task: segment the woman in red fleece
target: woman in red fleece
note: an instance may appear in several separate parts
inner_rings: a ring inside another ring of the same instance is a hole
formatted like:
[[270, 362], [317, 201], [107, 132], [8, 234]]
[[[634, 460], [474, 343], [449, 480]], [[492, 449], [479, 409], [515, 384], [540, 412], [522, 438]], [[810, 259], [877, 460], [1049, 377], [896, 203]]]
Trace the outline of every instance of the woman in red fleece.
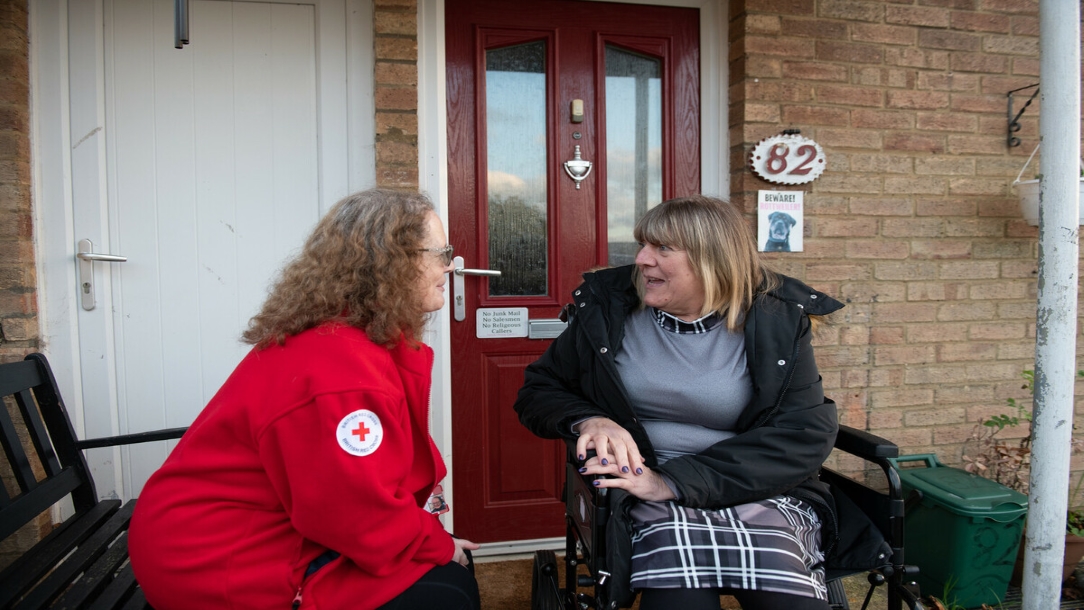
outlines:
[[201, 413], [164, 464], [145, 485], [131, 523], [129, 544], [132, 566], [149, 602], [157, 609], [418, 609], [477, 610], [480, 604], [468, 557], [474, 543], [452, 538], [428, 509], [430, 497], [447, 470], [428, 430], [433, 351], [419, 340], [428, 313], [443, 308], [446, 273], [451, 271], [452, 249], [430, 201], [418, 193], [372, 190], [347, 197], [335, 205], [318, 224], [299, 255], [288, 267], [242, 338], [255, 346]]

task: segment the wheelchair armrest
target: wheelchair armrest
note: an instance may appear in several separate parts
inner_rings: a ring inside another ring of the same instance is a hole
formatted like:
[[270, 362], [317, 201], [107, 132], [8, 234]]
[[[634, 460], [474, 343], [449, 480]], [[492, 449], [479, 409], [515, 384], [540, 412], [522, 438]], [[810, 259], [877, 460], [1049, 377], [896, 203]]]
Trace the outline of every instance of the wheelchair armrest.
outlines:
[[865, 431], [860, 430], [840, 424], [838, 433], [835, 443], [835, 447], [840, 450], [871, 461], [877, 461], [881, 459], [898, 457], [899, 453], [898, 446], [888, 440]]

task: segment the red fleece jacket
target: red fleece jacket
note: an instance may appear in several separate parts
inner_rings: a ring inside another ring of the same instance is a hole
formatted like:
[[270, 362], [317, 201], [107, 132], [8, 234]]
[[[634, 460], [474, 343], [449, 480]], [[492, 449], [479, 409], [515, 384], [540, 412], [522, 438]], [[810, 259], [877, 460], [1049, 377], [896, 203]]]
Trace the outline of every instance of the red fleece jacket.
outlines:
[[[301, 588], [304, 608], [376, 608], [398, 595], [434, 566], [451, 562], [455, 545], [438, 520], [423, 508], [436, 483], [446, 475], [446, 467], [427, 430], [433, 351], [427, 346], [400, 345], [390, 349], [373, 344], [361, 330], [329, 324], [288, 338], [286, 344], [248, 353], [141, 492], [131, 524], [129, 544], [132, 565], [149, 601], [157, 609], [288, 609]], [[329, 548], [343, 555], [302, 582], [307, 565]]]

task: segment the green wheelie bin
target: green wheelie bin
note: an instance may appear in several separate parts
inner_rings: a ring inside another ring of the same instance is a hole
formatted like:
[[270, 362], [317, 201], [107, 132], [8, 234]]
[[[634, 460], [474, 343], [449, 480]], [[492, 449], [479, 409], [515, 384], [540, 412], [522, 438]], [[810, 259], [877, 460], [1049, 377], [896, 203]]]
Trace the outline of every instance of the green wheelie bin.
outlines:
[[945, 602], [967, 608], [975, 608], [985, 604], [998, 605], [1004, 600], [1021, 540], [1027, 509], [1027, 496], [993, 481], [956, 468], [946, 467], [932, 454], [917, 454], [890, 459], [900, 476], [907, 503], [904, 538], [907, 562], [919, 567], [918, 583], [924, 595], [933, 595]]

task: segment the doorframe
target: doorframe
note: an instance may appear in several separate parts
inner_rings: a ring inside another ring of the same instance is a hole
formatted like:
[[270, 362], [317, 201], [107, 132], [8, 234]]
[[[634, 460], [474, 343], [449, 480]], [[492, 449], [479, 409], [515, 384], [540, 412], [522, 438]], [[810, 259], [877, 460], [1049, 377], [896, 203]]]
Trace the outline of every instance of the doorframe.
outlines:
[[[728, 76], [728, 0], [617, 0], [629, 4], [695, 8], [700, 10], [700, 37], [701, 193], [728, 198], [730, 192], [727, 88]], [[432, 198], [445, 225], [449, 227], [447, 167], [447, 121], [445, 55], [445, 0], [418, 0], [418, 71], [419, 187]], [[448, 309], [447, 305], [433, 321], [425, 339], [436, 351], [433, 376], [431, 431], [448, 467], [449, 474], [443, 486], [451, 508], [444, 516], [445, 527], [454, 532], [455, 514], [455, 487], [452, 475], [451, 349]], [[562, 538], [483, 544], [476, 556], [531, 552], [540, 548], [563, 548], [564, 542]]]
[[[85, 428], [78, 325], [79, 299], [76, 291], [74, 213], [75, 192], [72, 159], [74, 149], [98, 156], [98, 184], [105, 185], [105, 97], [103, 0], [35, 0], [29, 4], [30, 56], [32, 190], [41, 346], [49, 358], [77, 434], [84, 435]], [[315, 7], [317, 67], [345, 62], [346, 81], [321, 80], [317, 98], [318, 112], [344, 114], [347, 120], [346, 133], [328, 135], [319, 132], [321, 212], [345, 194], [375, 185], [375, 102], [373, 94], [374, 55], [371, 41], [373, 34], [373, 0], [300, 0]], [[95, 116], [74, 117], [80, 133], [74, 133], [70, 71], [86, 75], [82, 84], [97, 97]], [[73, 21], [98, 23], [88, 38], [77, 41], [79, 49], [93, 48], [95, 52], [72, 55], [71, 36], [88, 34], [74, 29]], [[108, 206], [108, 194], [103, 186], [97, 193], [79, 193], [80, 205]], [[336, 39], [345, 41], [345, 48], [328, 42], [321, 32], [336, 31]], [[232, 0], [296, 4], [299, 0]], [[110, 423], [115, 434], [126, 433], [117, 420]], [[106, 316], [106, 335], [112, 335], [112, 316]], [[112, 290], [107, 278], [99, 288], [104, 295]], [[120, 459], [116, 459], [117, 480], [121, 482]], [[88, 132], [78, 123], [96, 125]]]

